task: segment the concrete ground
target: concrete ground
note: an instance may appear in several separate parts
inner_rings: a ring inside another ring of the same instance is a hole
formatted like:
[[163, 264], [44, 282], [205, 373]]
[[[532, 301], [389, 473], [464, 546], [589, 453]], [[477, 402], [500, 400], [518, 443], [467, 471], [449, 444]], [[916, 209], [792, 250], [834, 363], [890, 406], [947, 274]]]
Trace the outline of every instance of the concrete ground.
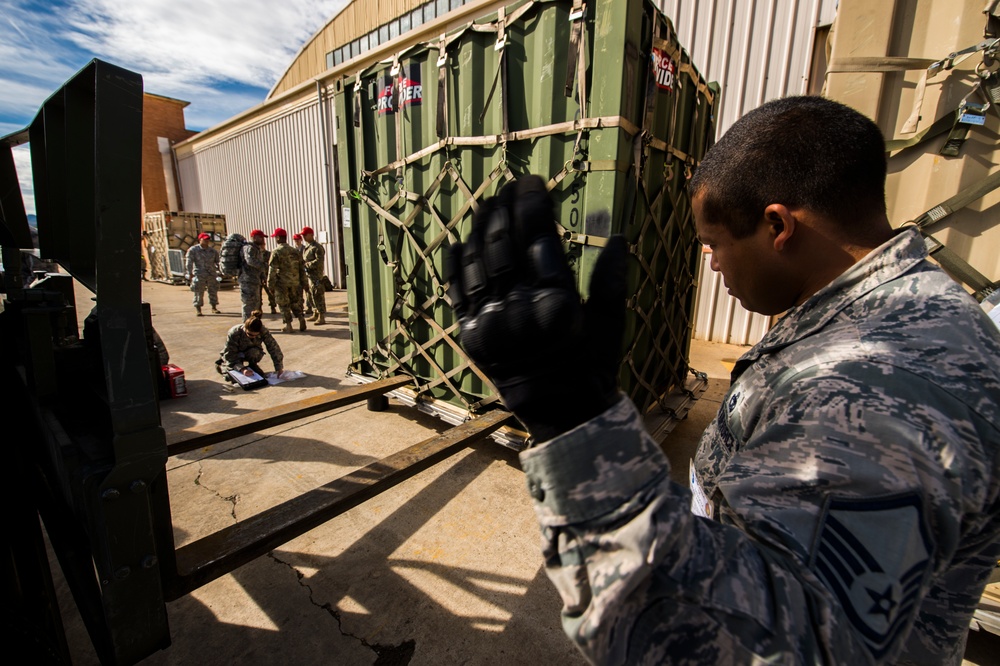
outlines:
[[[585, 664], [563, 633], [559, 621], [560, 599], [542, 570], [539, 532], [515, 452], [489, 440], [472, 446], [168, 606], [172, 646], [143, 660], [143, 664], [424, 664]], [[363, 402], [168, 459], [167, 466], [175, 544], [177, 548], [448, 429], [446, 424], [392, 400], [388, 411], [369, 412]], [[308, 377], [253, 392], [228, 390], [213, 367], [229, 328], [240, 322], [238, 291], [220, 291], [221, 315], [195, 316], [187, 288], [145, 281], [143, 298], [152, 305], [153, 323], [170, 352], [171, 361], [185, 370], [189, 396], [161, 403], [161, 420], [167, 433], [354, 385], [344, 376], [351, 357], [345, 291], [327, 293], [329, 325], [277, 336], [288, 369], [304, 371]], [[692, 345], [690, 366], [709, 375], [709, 387], [664, 442], [677, 481], [686, 484], [687, 465], [704, 426], [713, 418], [726, 389], [731, 365], [746, 348], [695, 341]], [[97, 658], [57, 566], [54, 570], [74, 664], [96, 664]], [[88, 312], [89, 293], [77, 288], [80, 318]], [[265, 316], [272, 331], [280, 329], [279, 315]]]

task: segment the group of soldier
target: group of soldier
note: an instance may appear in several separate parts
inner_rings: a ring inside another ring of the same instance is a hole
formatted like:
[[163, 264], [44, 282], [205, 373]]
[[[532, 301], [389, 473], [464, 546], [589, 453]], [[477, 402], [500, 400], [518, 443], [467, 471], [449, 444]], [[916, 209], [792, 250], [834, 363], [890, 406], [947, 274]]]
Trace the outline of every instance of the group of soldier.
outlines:
[[[237, 279], [240, 289], [243, 320], [249, 319], [252, 313], [262, 309], [263, 292], [267, 294], [271, 312], [280, 311], [283, 321], [282, 332], [293, 333], [293, 321], [297, 318], [299, 331], [305, 331], [307, 318], [317, 325], [326, 324], [325, 292], [328, 281], [325, 275], [325, 249], [316, 241], [313, 229], [307, 226], [292, 238], [296, 246], [287, 244], [288, 232], [277, 227], [271, 235], [278, 245], [273, 251], [267, 250], [265, 232], [256, 229], [250, 232], [250, 241], [241, 248], [240, 268]], [[219, 251], [210, 245], [211, 236], [203, 232], [187, 253], [186, 270], [194, 294], [193, 302], [197, 315], [201, 317], [206, 290], [212, 312], [218, 314], [219, 262]], [[304, 302], [303, 291], [307, 296]]]

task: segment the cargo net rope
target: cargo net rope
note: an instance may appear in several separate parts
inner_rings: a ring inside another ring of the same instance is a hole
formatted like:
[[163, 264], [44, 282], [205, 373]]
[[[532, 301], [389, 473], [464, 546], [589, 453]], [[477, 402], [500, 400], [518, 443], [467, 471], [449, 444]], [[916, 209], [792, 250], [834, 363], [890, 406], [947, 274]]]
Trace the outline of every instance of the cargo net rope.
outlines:
[[[361, 353], [361, 357], [380, 377], [401, 373], [413, 376], [422, 396], [447, 399], [474, 414], [499, 401], [498, 391], [485, 374], [468, 358], [458, 342], [459, 325], [452, 313], [445, 326], [433, 314], [452, 307], [447, 298], [444, 254], [450, 244], [460, 240], [456, 228], [478, 209], [482, 200], [516, 177], [508, 161], [508, 149], [519, 142], [529, 143], [543, 137], [574, 135], [573, 158], [547, 180], [549, 192], [565, 186], [575, 195], [588, 173], [615, 172], [629, 176], [622, 217], [629, 226], [630, 278], [623, 360], [619, 375], [621, 387], [642, 412], [660, 406], [668, 391], [685, 387], [698, 245], [685, 189], [686, 180], [707, 147], [707, 139], [687, 153], [652, 135], [650, 128], [656, 107], [654, 68], [650, 67], [642, 128], [622, 116], [586, 117], [586, 103], [580, 103], [580, 119], [510, 132], [504, 107], [502, 135], [449, 136], [444, 104], [439, 102], [437, 124], [438, 141], [404, 157], [401, 145], [402, 113], [396, 113], [396, 160], [375, 169], [361, 171], [360, 188], [344, 193], [373, 212], [378, 228], [377, 252], [383, 265], [391, 272], [394, 293], [389, 334]], [[693, 115], [702, 114], [703, 137], [710, 137], [714, 94], [675, 43], [670, 22], [658, 14], [652, 42], [659, 51], [670, 55], [695, 91]], [[498, 87], [501, 107], [506, 97], [505, 29], [541, 3], [530, 2], [506, 16], [501, 8], [495, 23], [473, 24], [426, 47], [438, 47], [441, 72], [448, 61], [448, 46], [468, 30], [496, 32], [499, 63], [487, 105]], [[586, 101], [587, 33], [581, 13], [572, 29], [566, 95]], [[455, 148], [495, 148], [496, 165], [480, 183], [468, 184], [450, 154]], [[624, 161], [586, 159], [590, 135], [598, 131], [622, 132], [632, 141], [632, 158]], [[404, 171], [417, 165], [427, 168], [434, 156], [444, 163], [422, 193], [405, 189]], [[561, 221], [559, 225], [573, 265], [573, 248], [604, 248], [608, 237], [578, 233]], [[434, 201], [448, 188], [462, 196], [462, 205], [450, 215], [443, 214]], [[362, 71], [355, 76], [355, 124], [359, 124]], [[463, 390], [463, 382], [470, 372], [483, 384], [484, 392]], [[437, 233], [426, 241], [411, 230], [419, 223], [433, 226]], [[452, 366], [440, 363], [442, 349], [461, 360]], [[652, 168], [659, 169], [656, 187], [649, 187], [646, 176]], [[446, 77], [439, 78], [439, 100], [447, 96]], [[400, 68], [398, 53], [392, 65], [394, 79]], [[413, 369], [417, 363], [432, 369], [431, 374]], [[574, 1], [574, 13], [583, 5]]]

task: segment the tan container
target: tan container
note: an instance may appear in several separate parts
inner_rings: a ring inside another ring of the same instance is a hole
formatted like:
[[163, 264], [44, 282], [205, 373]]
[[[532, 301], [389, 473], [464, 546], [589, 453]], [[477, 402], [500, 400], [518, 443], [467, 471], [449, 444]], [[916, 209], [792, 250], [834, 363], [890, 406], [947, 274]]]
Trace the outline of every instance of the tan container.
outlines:
[[[953, 117], [963, 99], [979, 104], [987, 98], [974, 89], [979, 79], [975, 68], [984, 66], [983, 50], [954, 58], [954, 67], [928, 72], [928, 64], [984, 42], [984, 0], [927, 0], [871, 2], [864, 0], [842, 0], [831, 36], [830, 66], [824, 94], [864, 112], [877, 122], [888, 139], [909, 139], [946, 115]], [[949, 135], [947, 131], [910, 148], [890, 154], [886, 201], [890, 220], [895, 227], [915, 219], [952, 196], [1000, 170], [1000, 98], [986, 112], [982, 125], [967, 124], [968, 134], [955, 157], [939, 154]], [[991, 281], [1000, 280], [1000, 187], [926, 229], [937, 239]], [[918, 103], [921, 79], [925, 79], [922, 102]], [[924, 59], [925, 63], [900, 61], [894, 58]], [[881, 59], [882, 67], [860, 58]], [[911, 116], [916, 123], [906, 127]], [[1000, 68], [998, 61], [990, 69]]]

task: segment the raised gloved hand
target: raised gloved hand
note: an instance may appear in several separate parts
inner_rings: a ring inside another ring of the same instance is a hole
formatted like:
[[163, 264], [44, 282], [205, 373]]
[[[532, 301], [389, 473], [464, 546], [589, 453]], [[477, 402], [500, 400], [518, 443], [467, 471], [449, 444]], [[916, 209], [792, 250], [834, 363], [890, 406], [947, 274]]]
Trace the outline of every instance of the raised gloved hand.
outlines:
[[496, 197], [486, 200], [476, 213], [469, 240], [452, 246], [448, 264], [448, 295], [460, 319], [460, 342], [471, 358], [493, 380], [507, 406], [529, 430], [536, 441], [546, 441], [600, 414], [618, 400], [617, 383], [624, 325], [626, 244], [620, 236], [610, 239], [592, 271], [588, 301], [582, 304], [556, 228], [553, 203], [541, 178], [528, 175], [504, 186]]

